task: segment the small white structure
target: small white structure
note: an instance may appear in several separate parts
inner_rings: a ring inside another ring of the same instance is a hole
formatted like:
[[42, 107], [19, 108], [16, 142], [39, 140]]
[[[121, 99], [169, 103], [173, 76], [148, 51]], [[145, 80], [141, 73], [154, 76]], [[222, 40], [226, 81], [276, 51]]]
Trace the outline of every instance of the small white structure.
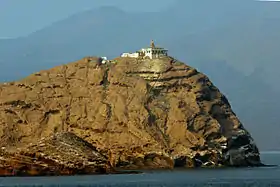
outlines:
[[124, 53], [120, 56], [123, 57], [127, 57], [136, 58], [143, 57], [143, 58], [147, 57], [151, 59], [159, 58], [161, 56], [168, 56], [168, 50], [160, 47], [156, 47], [153, 40], [152, 39], [151, 46], [147, 48], [143, 48], [140, 50], [139, 50], [134, 53]]
[[123, 57], [127, 57], [138, 58], [139, 57], [139, 53], [137, 52], [133, 53], [124, 53], [120, 56]]
[[102, 61], [102, 64], [104, 64], [108, 62], [107, 57], [101, 57]]

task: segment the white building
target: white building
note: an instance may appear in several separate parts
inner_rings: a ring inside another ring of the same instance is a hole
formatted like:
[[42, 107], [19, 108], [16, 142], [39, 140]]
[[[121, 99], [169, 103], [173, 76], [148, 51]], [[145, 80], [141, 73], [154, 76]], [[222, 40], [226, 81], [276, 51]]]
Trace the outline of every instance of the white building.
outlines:
[[101, 57], [102, 61], [102, 64], [104, 64], [108, 62], [108, 61], [107, 57]]
[[129, 57], [136, 58], [143, 57], [143, 58], [147, 57], [151, 59], [159, 58], [161, 56], [168, 56], [168, 50], [160, 47], [156, 47], [153, 40], [152, 39], [151, 46], [147, 48], [142, 48], [142, 49], [137, 51], [134, 53], [124, 53], [120, 56], [123, 57]]
[[123, 57], [127, 57], [138, 58], [139, 57], [139, 53], [137, 52], [133, 53], [124, 53], [120, 56]]

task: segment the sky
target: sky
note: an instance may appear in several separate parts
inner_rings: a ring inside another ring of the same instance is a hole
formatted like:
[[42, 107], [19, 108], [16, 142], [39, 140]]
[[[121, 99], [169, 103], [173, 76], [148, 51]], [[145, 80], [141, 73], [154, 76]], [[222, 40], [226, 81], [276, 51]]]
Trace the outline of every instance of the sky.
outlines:
[[14, 38], [27, 35], [37, 30], [39, 30], [55, 22], [66, 18], [71, 15], [87, 10], [97, 8], [101, 6], [112, 5], [116, 6], [126, 11], [159, 11], [167, 7], [175, 1], [175, 0], [108, 0], [0, 0], [0, 39], [7, 38]]

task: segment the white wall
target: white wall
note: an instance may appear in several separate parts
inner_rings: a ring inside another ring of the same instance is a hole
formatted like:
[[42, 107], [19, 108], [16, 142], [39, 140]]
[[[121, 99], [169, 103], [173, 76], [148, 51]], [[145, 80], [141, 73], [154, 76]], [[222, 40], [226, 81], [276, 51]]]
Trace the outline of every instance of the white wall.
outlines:
[[139, 56], [139, 54], [137, 53], [124, 53], [120, 56], [123, 57], [127, 57], [138, 58]]
[[[153, 58], [157, 58], [162, 55], [167, 56], [167, 51], [165, 51], [162, 49], [156, 49], [148, 48], [140, 50], [144, 52], [146, 57], [148, 57], [152, 59]], [[160, 51], [160, 53], [152, 53], [152, 50]]]

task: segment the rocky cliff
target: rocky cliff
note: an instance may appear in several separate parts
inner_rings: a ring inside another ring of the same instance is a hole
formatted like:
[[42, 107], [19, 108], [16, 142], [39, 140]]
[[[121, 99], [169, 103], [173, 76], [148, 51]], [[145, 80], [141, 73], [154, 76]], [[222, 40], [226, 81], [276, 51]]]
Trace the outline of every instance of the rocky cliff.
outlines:
[[136, 169], [143, 168], [165, 168], [207, 166], [251, 166], [260, 165], [260, 159], [258, 150], [252, 138], [235, 115], [227, 99], [210, 81], [206, 76], [195, 69], [170, 57], [150, 60], [146, 59], [122, 58], [115, 58], [113, 63], [100, 65], [98, 58], [87, 57], [79, 61], [60, 66], [33, 74], [20, 81], [0, 84], [0, 144], [6, 151], [11, 152], [19, 148], [29, 150], [31, 144], [36, 144], [44, 138], [53, 136], [60, 133], [70, 132], [80, 138], [94, 146], [98, 152], [108, 158], [112, 167]]

